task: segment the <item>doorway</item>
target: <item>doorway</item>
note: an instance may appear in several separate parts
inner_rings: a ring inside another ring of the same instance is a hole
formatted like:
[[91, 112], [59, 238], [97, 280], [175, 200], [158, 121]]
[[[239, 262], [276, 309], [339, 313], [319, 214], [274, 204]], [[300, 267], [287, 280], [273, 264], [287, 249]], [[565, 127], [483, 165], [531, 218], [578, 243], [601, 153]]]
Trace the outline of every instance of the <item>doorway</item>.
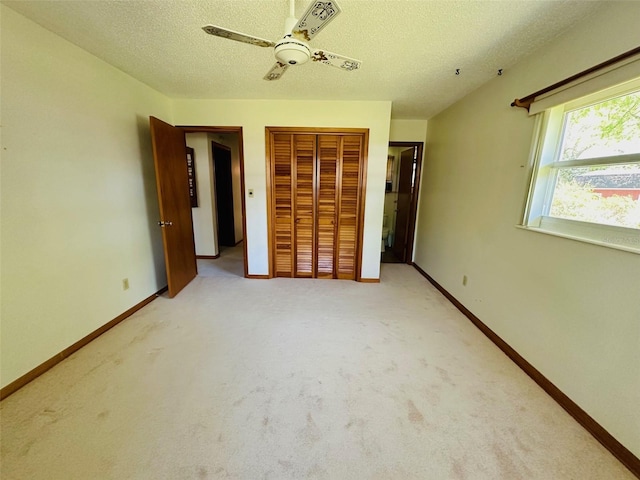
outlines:
[[389, 142], [387, 169], [382, 236], [381, 241], [381, 263], [412, 263], [414, 237], [423, 150], [423, 142]]
[[181, 127], [185, 130], [187, 144], [195, 150], [195, 172], [197, 179], [198, 207], [192, 209], [196, 255], [199, 272], [208, 272], [215, 268], [214, 264], [225, 264], [225, 271], [247, 276], [245, 229], [245, 218], [242, 137], [241, 130], [232, 128], [200, 127]]
[[[233, 190], [238, 197], [234, 211], [238, 209], [240, 221], [234, 222], [235, 238], [246, 236], [246, 209], [244, 195], [244, 165], [242, 127], [180, 126], [174, 126], [154, 117], [150, 117], [150, 130], [156, 178], [160, 218], [158, 224], [161, 227], [169, 297], [174, 297], [196, 276], [198, 271], [195, 241], [197, 227], [194, 220], [200, 205], [207, 206], [210, 212], [214, 208], [212, 155], [206, 135], [232, 135], [236, 143], [236, 161], [231, 167], [239, 186]], [[191, 133], [205, 133], [204, 150], [199, 155], [194, 147], [188, 149], [186, 136]], [[248, 271], [246, 242], [242, 242], [242, 271], [244, 277], [249, 277]], [[198, 158], [202, 159], [199, 167], [207, 173], [198, 190]], [[212, 221], [211, 225], [218, 224], [214, 221], [214, 216], [210, 215]], [[202, 192], [205, 186], [209, 187], [209, 192]], [[217, 255], [209, 255], [213, 259]]]

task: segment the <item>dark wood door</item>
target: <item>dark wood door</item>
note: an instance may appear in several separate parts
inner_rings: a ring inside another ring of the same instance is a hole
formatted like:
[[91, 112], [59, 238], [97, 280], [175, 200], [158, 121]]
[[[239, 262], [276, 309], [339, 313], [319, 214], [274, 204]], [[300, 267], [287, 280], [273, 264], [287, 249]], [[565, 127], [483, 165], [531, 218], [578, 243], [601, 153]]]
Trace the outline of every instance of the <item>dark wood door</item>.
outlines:
[[412, 198], [414, 154], [415, 148], [410, 148], [401, 152], [398, 182], [398, 193], [395, 229], [394, 228], [395, 236], [392, 247], [392, 251], [397, 258], [403, 262], [406, 262], [408, 231], [411, 203]]
[[187, 169], [185, 136], [183, 131], [154, 117], [150, 117], [150, 127], [156, 176], [162, 234], [169, 296], [173, 297], [189, 283], [197, 274], [194, 238]]
[[216, 142], [212, 142], [215, 176], [215, 185], [216, 203], [218, 227], [218, 244], [221, 246], [235, 246], [235, 232], [234, 213], [233, 192], [232, 163], [231, 152], [229, 148]]

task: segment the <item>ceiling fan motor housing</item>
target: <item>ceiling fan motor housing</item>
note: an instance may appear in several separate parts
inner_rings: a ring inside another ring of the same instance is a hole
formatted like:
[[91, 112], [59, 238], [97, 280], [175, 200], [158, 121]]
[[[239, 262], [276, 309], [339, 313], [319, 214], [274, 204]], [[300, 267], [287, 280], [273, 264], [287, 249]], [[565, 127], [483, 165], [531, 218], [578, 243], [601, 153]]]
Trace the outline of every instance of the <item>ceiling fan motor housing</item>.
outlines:
[[275, 45], [275, 56], [278, 61], [290, 65], [298, 65], [306, 63], [309, 59], [311, 55], [311, 51], [305, 42], [298, 40], [291, 36], [286, 36]]

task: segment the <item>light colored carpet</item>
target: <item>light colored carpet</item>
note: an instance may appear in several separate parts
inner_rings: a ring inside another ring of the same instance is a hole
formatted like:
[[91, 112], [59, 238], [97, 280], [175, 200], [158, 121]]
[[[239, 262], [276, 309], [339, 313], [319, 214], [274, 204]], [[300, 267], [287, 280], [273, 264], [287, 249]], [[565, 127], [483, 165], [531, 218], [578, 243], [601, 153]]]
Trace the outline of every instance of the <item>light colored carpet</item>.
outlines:
[[1, 403], [2, 479], [249, 479], [492, 479], [634, 479], [629, 472], [507, 358], [409, 265], [382, 265], [382, 284], [364, 284], [348, 281], [287, 279], [249, 280], [241, 277], [242, 268], [216, 270], [216, 260], [199, 261], [201, 275], [173, 300], [161, 297]]

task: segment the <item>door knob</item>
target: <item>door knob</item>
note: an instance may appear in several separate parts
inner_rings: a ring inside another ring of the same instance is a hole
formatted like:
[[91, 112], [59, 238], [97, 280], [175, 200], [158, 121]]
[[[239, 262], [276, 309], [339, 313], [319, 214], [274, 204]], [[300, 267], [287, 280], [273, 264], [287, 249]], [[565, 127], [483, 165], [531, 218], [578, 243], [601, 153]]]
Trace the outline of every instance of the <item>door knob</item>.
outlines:
[[164, 227], [171, 226], [174, 224], [170, 221], [159, 221], [158, 224], [160, 227]]

